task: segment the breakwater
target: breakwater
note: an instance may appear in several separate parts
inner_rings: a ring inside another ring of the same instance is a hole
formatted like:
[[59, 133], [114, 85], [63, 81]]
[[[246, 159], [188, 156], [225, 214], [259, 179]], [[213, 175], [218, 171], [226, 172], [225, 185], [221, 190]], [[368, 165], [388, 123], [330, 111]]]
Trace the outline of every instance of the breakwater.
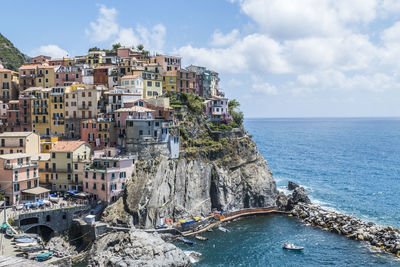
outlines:
[[360, 219], [350, 215], [342, 214], [337, 212], [324, 209], [317, 205], [298, 203], [291, 212], [293, 216], [297, 217], [306, 223], [338, 234], [344, 235], [349, 238], [367, 242], [372, 246], [393, 254], [400, 258], [400, 231], [394, 227], [388, 226], [381, 226], [371, 222], [365, 222]]

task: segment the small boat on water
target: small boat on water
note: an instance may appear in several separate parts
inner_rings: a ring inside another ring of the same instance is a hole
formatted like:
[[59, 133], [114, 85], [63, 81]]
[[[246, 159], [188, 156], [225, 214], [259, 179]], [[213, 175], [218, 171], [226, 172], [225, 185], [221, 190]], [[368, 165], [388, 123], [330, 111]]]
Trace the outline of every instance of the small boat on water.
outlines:
[[229, 230], [221, 226], [219, 226], [218, 229], [223, 232], [231, 232]]
[[208, 232], [213, 232], [213, 229], [212, 228], [208, 228], [207, 231]]
[[192, 241], [183, 237], [181, 238], [179, 238], [177, 239], [185, 243], [186, 244], [193, 246], [195, 243]]
[[283, 249], [294, 250], [298, 250], [296, 251], [303, 250], [304, 248], [304, 247], [293, 245], [295, 244], [285, 243], [284, 242]]
[[207, 239], [209, 238], [205, 237], [199, 235], [195, 235], [195, 238], [199, 240], [204, 241], [209, 240]]
[[56, 197], [50, 197], [49, 200], [50, 202], [57, 203], [60, 201], [60, 198]]
[[14, 240], [16, 241], [14, 242], [21, 243], [33, 243], [37, 242], [37, 240], [33, 238], [19, 238]]

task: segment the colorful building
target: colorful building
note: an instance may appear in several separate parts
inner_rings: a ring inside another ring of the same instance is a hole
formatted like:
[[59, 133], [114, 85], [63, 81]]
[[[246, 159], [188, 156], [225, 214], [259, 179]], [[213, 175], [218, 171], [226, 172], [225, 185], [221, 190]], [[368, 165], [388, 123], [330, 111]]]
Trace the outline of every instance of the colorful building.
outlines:
[[78, 176], [83, 174], [79, 172], [79, 162], [90, 160], [91, 150], [89, 145], [83, 141], [58, 141], [50, 151], [51, 157], [50, 162], [51, 160], [52, 176], [51, 178], [52, 188], [53, 191], [59, 191], [78, 190], [80, 185], [79, 183], [80, 177]]
[[38, 68], [41, 64], [35, 63], [30, 63], [26, 64], [23, 64], [19, 69], [19, 81], [20, 91], [22, 91], [28, 88], [37, 86], [36, 85], [36, 81]]
[[51, 135], [60, 136], [64, 136], [65, 134], [65, 118], [64, 113], [65, 115], [64, 96], [64, 88], [56, 87], [52, 88], [51, 87], [50, 98], [50, 133]]
[[40, 152], [43, 153], [50, 153], [50, 151], [57, 142], [58, 142], [59, 138], [56, 136], [48, 136], [46, 137], [41, 137], [40, 140]]
[[96, 118], [98, 119], [83, 120], [81, 126], [81, 140], [86, 142], [86, 143], [90, 144], [93, 149], [102, 149], [110, 145], [115, 145], [115, 133], [114, 120], [106, 118]]
[[103, 57], [105, 57], [106, 53], [103, 51], [90, 51], [87, 56], [86, 59], [86, 64], [90, 65], [91, 66], [98, 66], [103, 63]]
[[38, 164], [39, 172], [39, 185], [44, 188], [51, 189], [51, 176], [52, 172], [50, 159], [50, 153], [39, 153], [41, 154], [34, 155], [31, 157], [31, 161]]
[[54, 87], [55, 85], [55, 72], [58, 67], [45, 65], [41, 65], [37, 67], [37, 75], [35, 81], [35, 86], [40, 87], [47, 88]]
[[82, 70], [80, 67], [76, 66], [60, 66], [60, 67], [56, 69], [55, 76], [55, 86], [69, 86], [73, 84], [73, 83], [77, 83], [81, 84], [82, 82]]
[[218, 121], [225, 118], [229, 116], [228, 107], [228, 100], [227, 98], [214, 96], [215, 97], [210, 98], [205, 101], [206, 107], [206, 113], [211, 120], [215, 120]]
[[0, 154], [4, 154], [23, 153], [31, 155], [35, 155], [40, 153], [40, 137], [36, 134], [32, 132], [5, 132], [0, 134]]
[[0, 68], [0, 100], [6, 103], [11, 100], [13, 99], [17, 99], [18, 95], [19, 85], [19, 75], [18, 73], [4, 68]]
[[31, 113], [32, 127], [32, 131], [40, 135], [50, 135], [51, 131], [50, 117], [51, 115], [51, 105], [50, 100], [51, 88], [32, 87], [23, 91], [31, 97]]
[[6, 204], [15, 205], [20, 203], [34, 201], [40, 199], [48, 198], [49, 190], [39, 187], [39, 172], [37, 163], [31, 161], [31, 156], [23, 153], [18, 153], [14, 154], [0, 155], [0, 171], [3, 175], [0, 175], [0, 183], [1, 187], [4, 191]]
[[162, 68], [162, 72], [173, 71], [179, 71], [181, 68], [181, 57], [164, 55], [157, 55], [151, 58], [151, 63], [155, 63], [160, 64]]
[[9, 102], [6, 116], [7, 120], [7, 126], [6, 131], [12, 132], [27, 131], [32, 131], [31, 102], [31, 96], [25, 94], [21, 94], [18, 100], [13, 100]]
[[163, 93], [169, 92], [174, 93], [176, 93], [178, 88], [178, 79], [177, 81], [178, 71], [173, 70], [175, 71], [168, 71], [164, 73], [163, 78]]
[[86, 167], [83, 183], [83, 190], [95, 196], [95, 199], [101, 200], [102, 202], [109, 203], [116, 201], [124, 190], [127, 180], [130, 179], [133, 172], [134, 162], [135, 158], [132, 156], [102, 155], [102, 156], [93, 158], [93, 163]]

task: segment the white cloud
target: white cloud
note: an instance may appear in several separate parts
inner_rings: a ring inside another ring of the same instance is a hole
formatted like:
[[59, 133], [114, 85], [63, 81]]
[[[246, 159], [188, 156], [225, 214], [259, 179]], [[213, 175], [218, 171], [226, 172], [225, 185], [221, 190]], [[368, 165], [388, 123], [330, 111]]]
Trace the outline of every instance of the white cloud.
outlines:
[[270, 72], [275, 73], [284, 73], [289, 71], [289, 67], [282, 57], [282, 48], [279, 43], [265, 35], [259, 34], [254, 34], [246, 36], [242, 39], [237, 41], [227, 48], [213, 48], [209, 49], [205, 48], [195, 48], [190, 45], [182, 47], [175, 52], [183, 57], [185, 62], [207, 66], [220, 72], [233, 73], [239, 73], [251, 71], [259, 73], [266, 73]]
[[267, 82], [263, 82], [265, 83], [255, 83], [252, 85], [252, 89], [251, 91], [253, 96], [258, 97], [259, 97], [259, 94], [270, 95], [276, 95], [278, 94], [278, 90], [276, 86], [272, 85]]
[[90, 37], [91, 41], [95, 43], [108, 41], [112, 41], [112, 43], [118, 42], [126, 46], [136, 46], [139, 44], [143, 44], [146, 50], [159, 50], [163, 48], [165, 41], [166, 29], [164, 25], [160, 24], [154, 25], [150, 30], [142, 25], [137, 25], [135, 29], [131, 27], [121, 27], [117, 22], [117, 10], [114, 8], [108, 8], [104, 5], [99, 5], [99, 14], [95, 22], [90, 22], [90, 29], [86, 29], [86, 34]]
[[40, 46], [39, 48], [32, 51], [31, 54], [35, 56], [40, 55], [44, 55], [49, 56], [53, 58], [57, 58], [66, 57], [68, 56], [68, 52], [65, 50], [56, 45], [53, 45], [52, 44], [48, 45]]
[[211, 45], [216, 46], [226, 46], [236, 42], [239, 36], [239, 32], [237, 29], [233, 29], [230, 33], [224, 35], [221, 31], [218, 30], [214, 31], [211, 42]]
[[119, 26], [116, 21], [117, 12], [115, 8], [108, 8], [104, 5], [99, 5], [99, 15], [96, 22], [90, 22], [90, 30], [86, 29], [86, 34], [90, 36], [92, 42], [100, 42], [109, 40], [112, 36], [116, 35], [119, 31]]

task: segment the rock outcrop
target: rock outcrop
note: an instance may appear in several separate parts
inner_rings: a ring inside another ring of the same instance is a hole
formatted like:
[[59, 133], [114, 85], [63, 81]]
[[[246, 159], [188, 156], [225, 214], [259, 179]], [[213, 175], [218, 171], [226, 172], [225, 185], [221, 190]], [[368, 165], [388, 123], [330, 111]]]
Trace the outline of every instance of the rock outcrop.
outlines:
[[318, 206], [308, 204], [298, 203], [294, 208], [291, 213], [308, 224], [330, 231], [347, 236], [349, 238], [367, 242], [371, 245], [400, 257], [400, 231], [397, 229], [392, 227], [380, 226], [371, 222], [365, 222], [358, 218], [333, 211], [329, 211]]
[[299, 188], [299, 185], [291, 181], [289, 181], [288, 183], [288, 187], [287, 185], [288, 190], [292, 191], [293, 190], [297, 188], [298, 186]]
[[298, 203], [310, 204], [311, 202], [304, 188], [305, 187], [298, 186], [293, 190], [292, 194], [286, 195], [284, 193], [280, 192], [276, 199], [276, 204], [278, 208], [279, 209], [283, 211], [291, 211]]
[[89, 265], [94, 266], [164, 266], [190, 266], [190, 259], [183, 251], [172, 244], [164, 242], [157, 234], [149, 234], [139, 230], [128, 233], [120, 232], [106, 234], [106, 235], [96, 240], [89, 253]]

